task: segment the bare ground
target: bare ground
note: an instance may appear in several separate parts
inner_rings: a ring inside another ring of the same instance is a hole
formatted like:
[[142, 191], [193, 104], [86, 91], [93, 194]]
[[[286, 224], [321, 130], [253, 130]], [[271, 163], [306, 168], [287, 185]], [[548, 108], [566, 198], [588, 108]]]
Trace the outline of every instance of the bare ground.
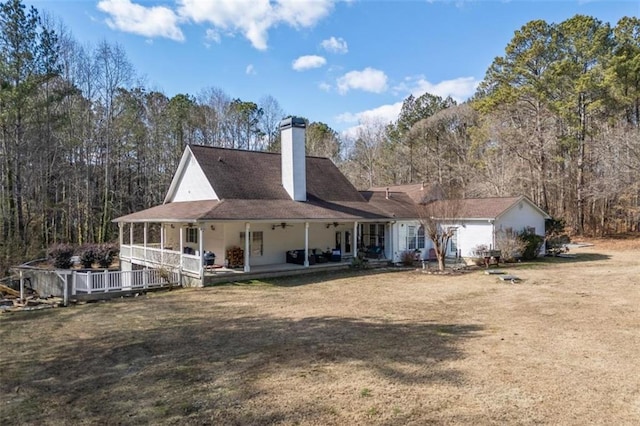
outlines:
[[411, 424], [640, 424], [640, 251], [598, 244], [576, 251], [576, 259], [552, 259], [504, 268], [524, 280], [518, 284], [505, 284], [479, 271], [453, 276], [429, 275], [414, 271], [377, 273], [361, 272], [286, 279], [160, 293], [134, 298], [43, 311], [3, 314], [0, 318], [0, 424]]

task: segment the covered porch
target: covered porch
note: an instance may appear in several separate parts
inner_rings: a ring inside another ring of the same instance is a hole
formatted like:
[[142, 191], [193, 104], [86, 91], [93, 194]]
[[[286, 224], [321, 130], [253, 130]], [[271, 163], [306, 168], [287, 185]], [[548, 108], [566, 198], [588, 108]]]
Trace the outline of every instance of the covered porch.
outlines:
[[335, 221], [289, 221], [285, 222], [265, 221], [242, 222], [238, 221], [180, 221], [142, 222], [119, 222], [121, 270], [133, 270], [146, 267], [179, 270], [186, 276], [203, 284], [226, 279], [233, 275], [240, 276], [293, 273], [297, 271], [343, 268], [349, 265], [359, 250], [364, 252], [374, 241], [369, 237], [370, 229], [375, 229], [375, 245], [381, 249], [378, 259], [390, 258], [391, 249], [384, 247], [385, 236], [391, 232], [390, 224], [382, 222]]

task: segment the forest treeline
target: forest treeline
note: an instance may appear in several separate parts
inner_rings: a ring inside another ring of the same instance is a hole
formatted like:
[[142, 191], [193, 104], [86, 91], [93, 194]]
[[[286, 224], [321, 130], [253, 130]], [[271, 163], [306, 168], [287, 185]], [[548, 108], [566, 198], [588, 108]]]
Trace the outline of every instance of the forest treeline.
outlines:
[[[464, 104], [429, 94], [405, 99], [399, 119], [391, 123], [362, 121], [355, 135], [344, 138], [325, 123], [309, 122], [307, 133], [307, 154], [331, 157], [358, 188], [414, 182], [440, 183], [449, 193], [468, 197], [525, 194], [557, 218], [564, 219], [572, 232], [596, 234], [638, 230], [640, 198], [640, 22], [637, 18], [624, 18], [614, 26], [580, 14], [557, 25], [534, 20], [516, 32], [503, 57], [495, 58], [475, 96]], [[0, 3], [0, 274], [18, 261], [41, 256], [49, 245], [58, 242], [80, 243], [113, 241], [118, 236], [112, 218], [161, 203], [185, 146], [191, 143], [254, 150], [279, 151], [278, 123], [287, 114], [272, 95], [255, 100], [234, 99], [219, 87], [204, 88], [197, 94], [168, 95], [145, 87], [121, 46], [104, 41], [93, 47], [76, 41], [64, 24], [17, 0]]]

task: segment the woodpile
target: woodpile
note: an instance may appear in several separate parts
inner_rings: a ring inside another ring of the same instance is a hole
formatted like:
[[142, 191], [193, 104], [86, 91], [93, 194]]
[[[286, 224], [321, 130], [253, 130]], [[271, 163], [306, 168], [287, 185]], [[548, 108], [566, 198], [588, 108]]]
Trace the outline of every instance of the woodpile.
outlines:
[[36, 292], [31, 289], [25, 289], [25, 296], [24, 300], [20, 300], [20, 292], [6, 285], [0, 284], [0, 312], [7, 312], [27, 310], [35, 310], [39, 309], [57, 307], [63, 305], [63, 299], [58, 297], [41, 298]]
[[227, 266], [231, 268], [240, 268], [244, 267], [244, 251], [242, 248], [235, 246], [237, 247], [232, 247], [226, 250], [226, 254]]

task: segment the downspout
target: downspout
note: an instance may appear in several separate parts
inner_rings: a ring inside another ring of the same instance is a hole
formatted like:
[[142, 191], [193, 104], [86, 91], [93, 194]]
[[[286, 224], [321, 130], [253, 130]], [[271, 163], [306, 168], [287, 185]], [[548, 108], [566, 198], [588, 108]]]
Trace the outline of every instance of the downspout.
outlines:
[[198, 230], [199, 232], [198, 238], [199, 236], [199, 243], [200, 267], [199, 275], [200, 273], [200, 279], [204, 279], [204, 266], [203, 268], [204, 254], [203, 250], [204, 248], [204, 228], [203, 224], [199, 224]]
[[309, 223], [305, 221], [305, 235], [304, 262], [304, 267], [309, 267], [309, 248], [308, 250], [309, 242]]

